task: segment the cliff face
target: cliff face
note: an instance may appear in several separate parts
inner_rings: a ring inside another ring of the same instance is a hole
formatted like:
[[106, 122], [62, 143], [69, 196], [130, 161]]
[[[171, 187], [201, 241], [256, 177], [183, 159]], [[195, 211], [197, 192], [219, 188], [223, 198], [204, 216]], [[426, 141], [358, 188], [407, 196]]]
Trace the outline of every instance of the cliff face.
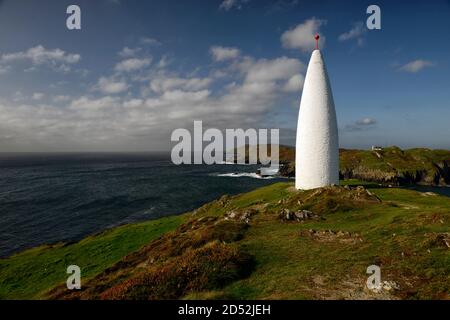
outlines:
[[[418, 148], [403, 150], [395, 146], [376, 151], [358, 150], [340, 149], [340, 179], [357, 179], [385, 184], [399, 185], [410, 184], [445, 185], [450, 185], [450, 151], [444, 150], [434, 150], [422, 148]], [[286, 158], [280, 158], [280, 162], [284, 164], [280, 170], [280, 175], [287, 177], [295, 177], [295, 164], [294, 159]]]
[[404, 150], [397, 147], [390, 147], [377, 151], [341, 150], [340, 163], [340, 174], [342, 178], [350, 177], [370, 181], [386, 184], [400, 185], [409, 184], [446, 185], [450, 184], [450, 172], [449, 168], [450, 158], [450, 151], [419, 148]]

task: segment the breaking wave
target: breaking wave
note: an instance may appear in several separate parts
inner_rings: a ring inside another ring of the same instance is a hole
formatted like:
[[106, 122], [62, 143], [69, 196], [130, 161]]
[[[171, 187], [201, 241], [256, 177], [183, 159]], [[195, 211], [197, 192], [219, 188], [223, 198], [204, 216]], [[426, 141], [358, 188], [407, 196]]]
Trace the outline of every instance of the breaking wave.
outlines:
[[250, 172], [246, 172], [236, 173], [235, 172], [231, 173], [218, 174], [215, 176], [222, 177], [229, 177], [236, 178], [245, 177], [259, 179], [273, 179], [277, 177], [273, 176], [261, 176], [256, 173]]

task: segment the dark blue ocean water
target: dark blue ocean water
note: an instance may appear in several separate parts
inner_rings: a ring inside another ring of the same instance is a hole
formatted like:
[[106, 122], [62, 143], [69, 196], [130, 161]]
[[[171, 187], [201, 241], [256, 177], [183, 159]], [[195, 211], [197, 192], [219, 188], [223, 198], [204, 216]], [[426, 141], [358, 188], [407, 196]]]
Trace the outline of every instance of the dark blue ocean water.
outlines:
[[114, 154], [110, 153], [96, 154], [0, 154], [0, 258], [28, 248], [47, 243], [78, 240], [86, 236], [118, 225], [182, 213], [191, 210], [224, 194], [236, 194], [278, 181], [275, 179], [257, 179], [248, 174], [231, 177], [226, 173], [251, 173], [256, 171], [257, 166], [221, 165], [188, 165], [174, 166], [165, 154]]

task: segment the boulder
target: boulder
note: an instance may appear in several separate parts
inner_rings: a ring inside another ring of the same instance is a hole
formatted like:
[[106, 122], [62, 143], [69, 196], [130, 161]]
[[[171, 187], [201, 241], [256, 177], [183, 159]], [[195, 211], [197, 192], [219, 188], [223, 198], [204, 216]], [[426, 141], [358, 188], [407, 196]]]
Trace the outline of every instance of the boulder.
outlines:
[[291, 221], [295, 221], [300, 222], [311, 219], [315, 220], [320, 219], [320, 216], [319, 216], [308, 210], [300, 210], [293, 212], [292, 212], [288, 209], [282, 209], [279, 214], [279, 216], [282, 220]]

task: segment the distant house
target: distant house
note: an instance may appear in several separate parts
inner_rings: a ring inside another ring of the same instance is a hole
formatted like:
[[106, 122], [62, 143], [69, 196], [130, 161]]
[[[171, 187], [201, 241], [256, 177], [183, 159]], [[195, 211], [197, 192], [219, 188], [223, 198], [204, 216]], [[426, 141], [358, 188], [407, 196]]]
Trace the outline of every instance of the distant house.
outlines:
[[371, 151], [381, 151], [384, 149], [380, 146], [375, 146], [373, 145], [371, 149], [373, 150]]

